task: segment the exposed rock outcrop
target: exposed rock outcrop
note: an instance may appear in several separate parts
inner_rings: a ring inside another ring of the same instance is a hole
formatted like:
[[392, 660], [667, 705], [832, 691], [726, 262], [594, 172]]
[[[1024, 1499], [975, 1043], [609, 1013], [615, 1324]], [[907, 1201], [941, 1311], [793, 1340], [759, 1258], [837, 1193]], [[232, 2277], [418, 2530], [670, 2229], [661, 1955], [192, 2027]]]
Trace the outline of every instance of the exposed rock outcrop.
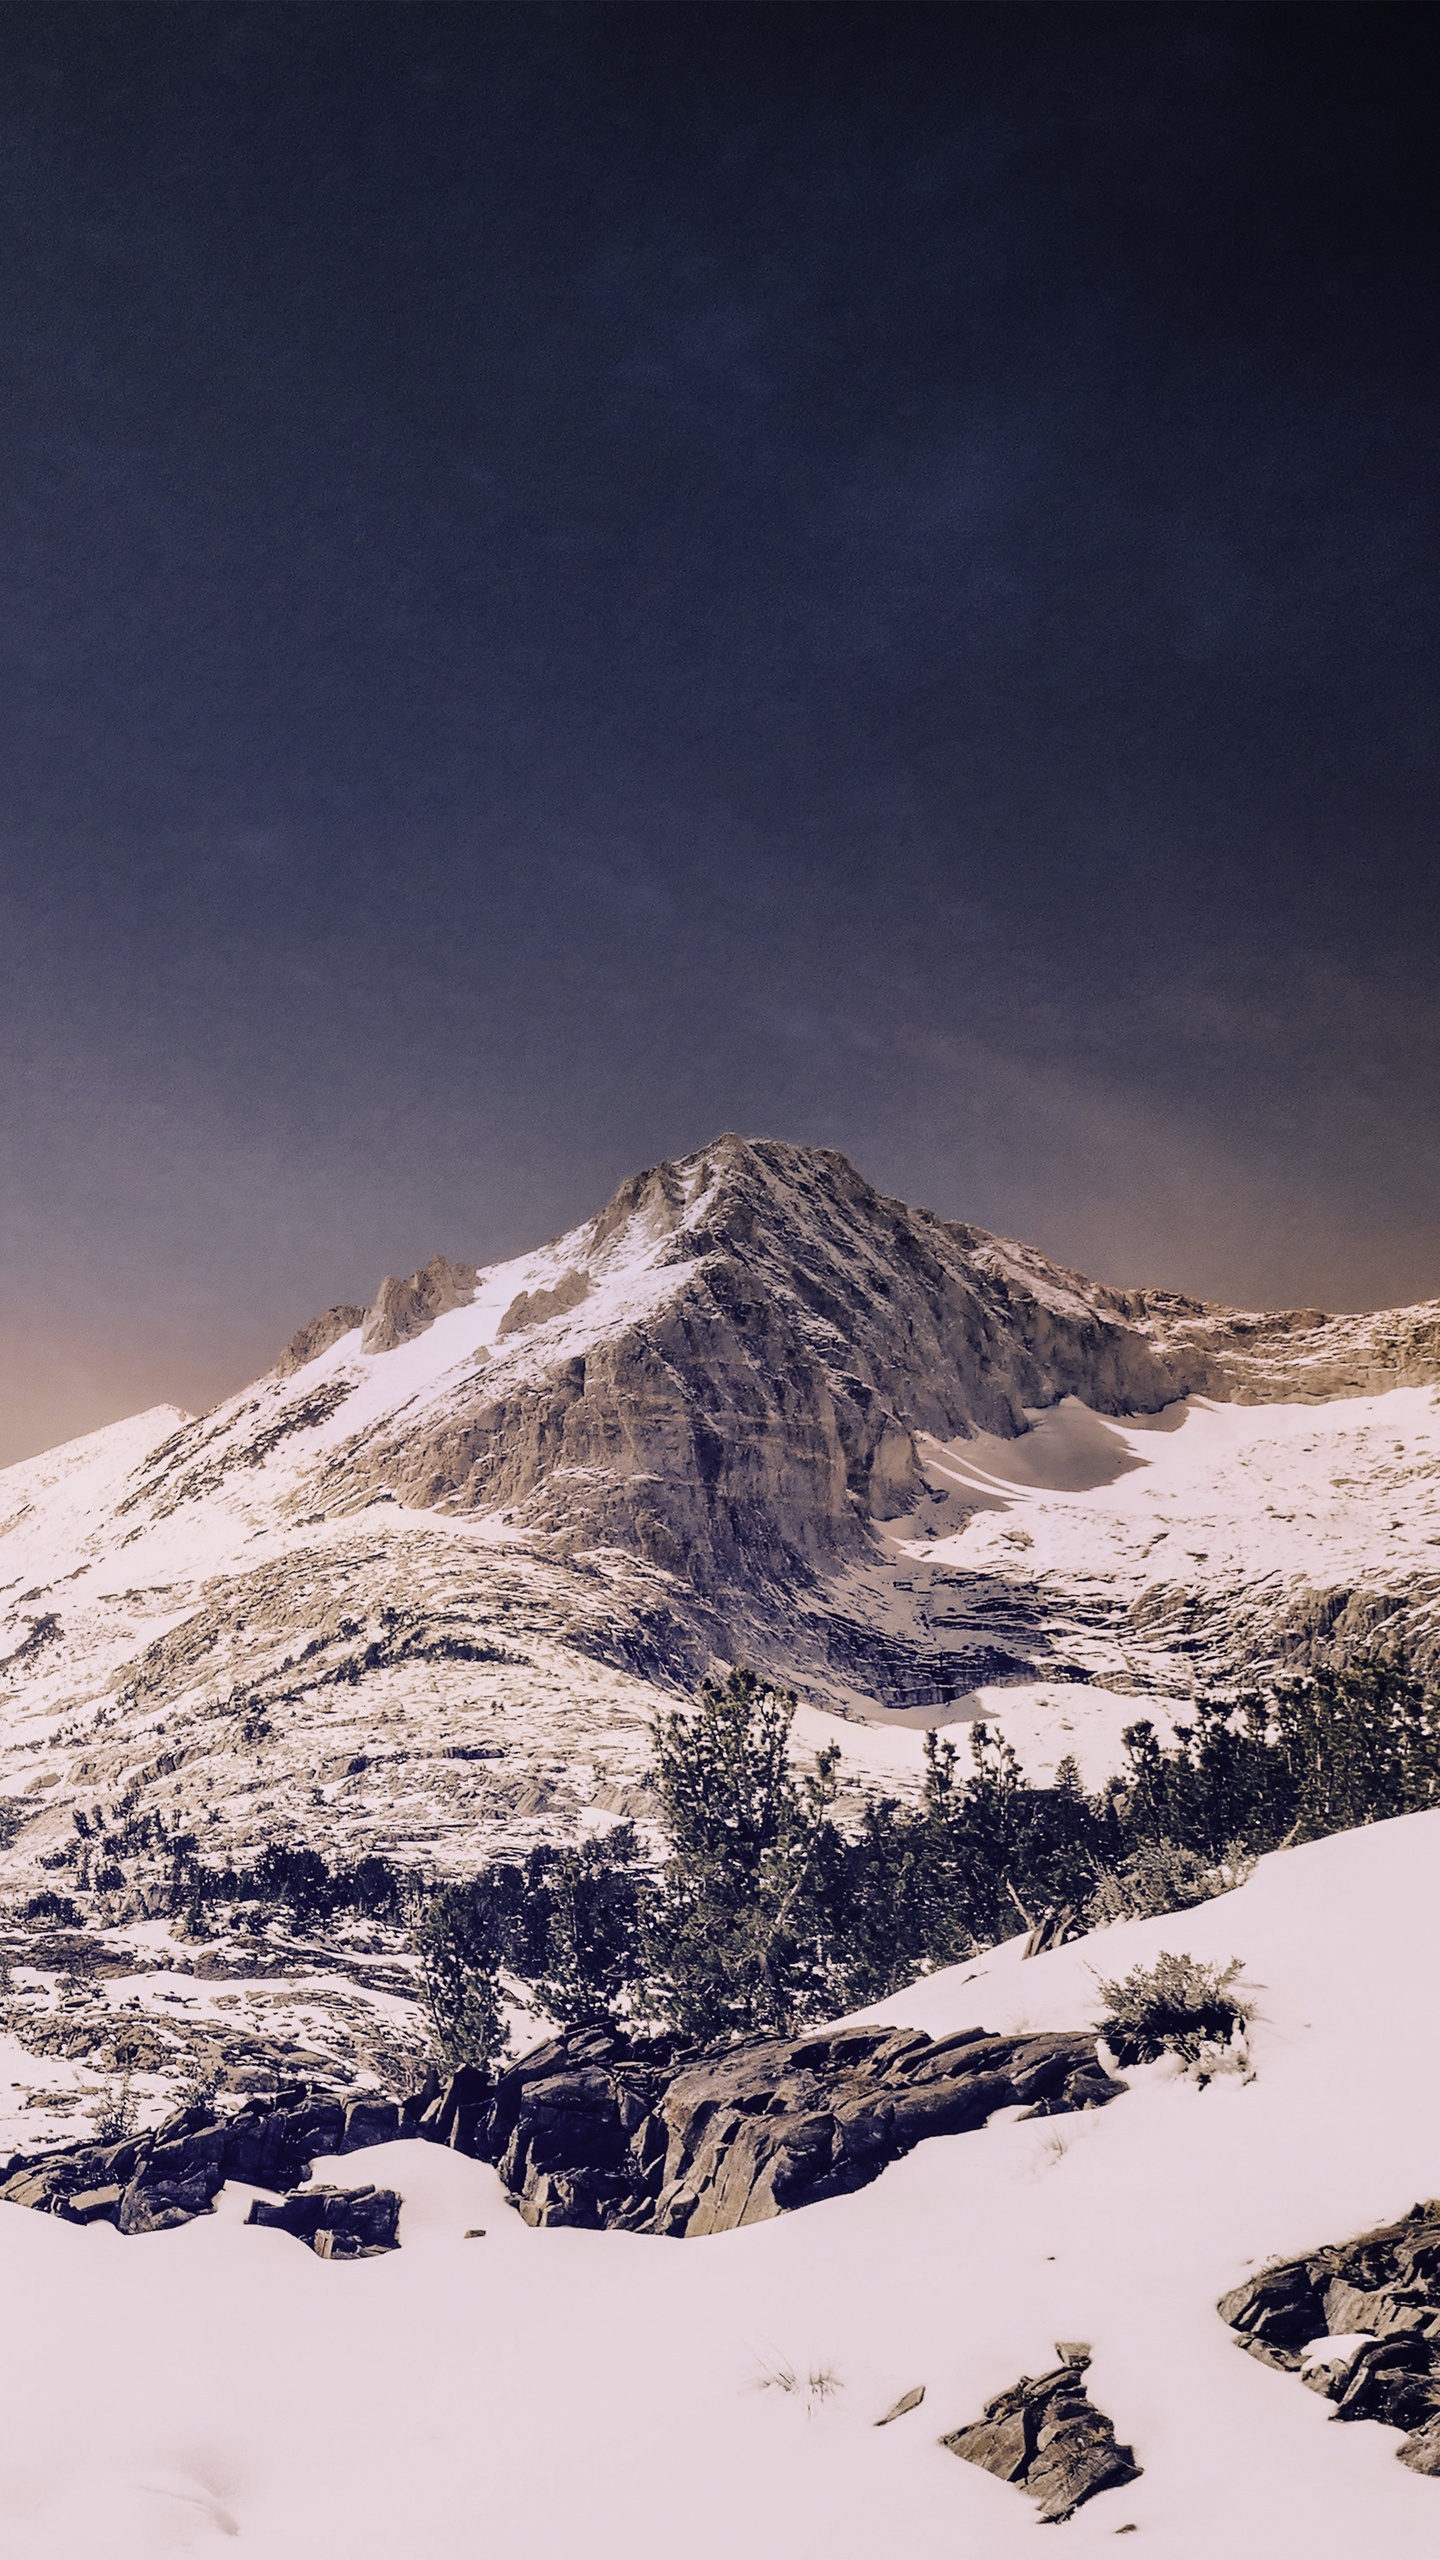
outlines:
[[361, 1350], [370, 1355], [390, 1350], [422, 1333], [440, 1316], [470, 1302], [478, 1275], [475, 1266], [452, 1263], [439, 1253], [406, 1280], [388, 1276], [382, 1281], [374, 1303], [362, 1323]]
[[[1112, 1290], [1010, 1241], [884, 1197], [835, 1152], [727, 1136], [694, 1156], [632, 1178], [590, 1225], [564, 1241], [571, 1257], [551, 1287], [522, 1291], [506, 1312], [489, 1361], [398, 1437], [381, 1432], [345, 1460], [346, 1478], [388, 1487], [418, 1507], [502, 1511], [565, 1556], [597, 1545], [628, 1549], [714, 1598], [740, 1587], [777, 1587], [866, 1558], [869, 1524], [908, 1514], [930, 1497], [919, 1442], [1022, 1434], [1032, 1413], [1075, 1395], [1098, 1414], [1155, 1414], [1191, 1392], [1245, 1400], [1349, 1394], [1440, 1375], [1440, 1305], [1361, 1319], [1304, 1311], [1252, 1316], [1157, 1290]], [[642, 1267], [652, 1277], [633, 1313], [614, 1300], [547, 1349], [542, 1328], [553, 1315], [582, 1307], [596, 1275]]]
[[1142, 2476], [1131, 2447], [1117, 2443], [1113, 2423], [1090, 2400], [1083, 2376], [1090, 2358], [1084, 2347], [1061, 2348], [1062, 2364], [1038, 2379], [1025, 2378], [987, 2403], [982, 2420], [940, 2439], [949, 2450], [1000, 2478], [1022, 2487], [1038, 2503], [1043, 2521], [1064, 2521], [1092, 2496]]
[[884, 1197], [832, 1152], [726, 1137], [699, 1156], [635, 1178], [575, 1241], [577, 1260], [550, 1292], [522, 1294], [501, 1329], [523, 1340], [566, 1300], [576, 1306], [586, 1267], [643, 1249], [675, 1283], [633, 1320], [609, 1318], [581, 1348], [567, 1338], [549, 1364], [492, 1362], [429, 1425], [366, 1448], [363, 1471], [420, 1506], [511, 1510], [562, 1547], [616, 1543], [713, 1591], [759, 1574], [772, 1582], [865, 1555], [865, 1522], [901, 1514], [925, 1491], [915, 1436], [1023, 1431], [1027, 1408], [1081, 1392], [1101, 1411], [1158, 1410], [1186, 1391], [1197, 1364], [1168, 1365], [1109, 1294], [1016, 1249], [983, 1253], [995, 1241]]
[[468, 2066], [404, 2100], [316, 2098], [300, 2091], [223, 2116], [204, 2104], [182, 2110], [152, 2133], [109, 2145], [84, 2143], [5, 2165], [0, 2199], [81, 2221], [108, 2220], [126, 2234], [167, 2230], [209, 2210], [223, 2181], [234, 2177], [282, 2196], [250, 2218], [313, 2240], [315, 2231], [349, 2231], [328, 2207], [313, 2216], [314, 2187], [293, 2194], [314, 2158], [412, 2136], [493, 2161], [522, 2218], [533, 2226], [564, 2225], [693, 2237], [740, 2227], [866, 2185], [923, 2139], [975, 2129], [1007, 2106], [1045, 2115], [1107, 2104], [1124, 2087], [1101, 2068], [1091, 2034], [994, 2037], [977, 2028], [934, 2041], [921, 2030], [848, 2027], [801, 2038], [756, 2037], [699, 2052], [679, 2052], [673, 2039], [632, 2040], [613, 2028], [578, 2028], [537, 2048], [492, 2082]]
[[255, 2099], [229, 2116], [202, 2102], [183, 2108], [152, 2131], [110, 2143], [79, 2142], [29, 2159], [17, 2154], [5, 2165], [0, 2199], [80, 2222], [109, 2221], [127, 2236], [168, 2230], [209, 2211], [222, 2184], [231, 2178], [284, 2194], [298, 2185], [315, 2157], [356, 2151], [415, 2132], [434, 2092], [424, 2089], [403, 2105], [369, 2098], [320, 2098], [298, 2089], [272, 2099]]
[[497, 1341], [542, 1324], [581, 1305], [590, 1293], [591, 1284], [587, 1274], [577, 1269], [565, 1273], [553, 1288], [519, 1293], [508, 1307], [497, 1328]]
[[999, 2038], [974, 2029], [935, 2041], [919, 2030], [854, 2027], [799, 2038], [758, 2037], [684, 2056], [664, 2042], [638, 2043], [607, 2029], [580, 2030], [536, 2050], [502, 2076], [492, 2097], [460, 2091], [449, 2101], [462, 2144], [492, 2158], [525, 2221], [621, 2228], [687, 2238], [733, 2229], [864, 2186], [925, 2138], [973, 2130], [1008, 2106], [1051, 2114], [1107, 2104], [1122, 2088], [1097, 2062], [1094, 2037], [1078, 2033]]
[[1216, 2308], [1247, 2350], [1262, 2362], [1299, 2377], [1334, 2403], [1340, 2420], [1376, 2419], [1406, 2432], [1398, 2457], [1414, 2470], [1440, 2477], [1440, 2199], [1416, 2204], [1403, 2219], [1343, 2244], [1270, 2267], [1224, 2296]]
[[262, 2198], [253, 2201], [247, 2220], [250, 2225], [279, 2229], [305, 2242], [319, 2257], [340, 2259], [384, 2254], [398, 2247], [398, 2229], [401, 2199], [396, 2191], [368, 2186], [342, 2190], [312, 2183], [272, 2203]]
[[300, 1327], [287, 1344], [276, 1363], [275, 1374], [282, 1378], [288, 1377], [318, 1357], [365, 1321], [367, 1311], [364, 1307], [341, 1304], [332, 1307]]

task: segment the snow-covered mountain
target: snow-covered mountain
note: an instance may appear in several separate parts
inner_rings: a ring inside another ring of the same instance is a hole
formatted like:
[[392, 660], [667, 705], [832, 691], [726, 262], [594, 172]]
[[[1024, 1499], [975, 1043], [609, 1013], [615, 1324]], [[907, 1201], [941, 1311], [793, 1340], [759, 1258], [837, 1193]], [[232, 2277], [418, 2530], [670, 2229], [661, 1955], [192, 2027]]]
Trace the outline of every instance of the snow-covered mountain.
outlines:
[[1237, 1313], [1152, 1290], [1111, 1290], [1012, 1243], [882, 1197], [836, 1153], [730, 1138], [629, 1180], [593, 1220], [531, 1254], [481, 1272], [443, 1259], [303, 1328], [266, 1378], [196, 1420], [162, 1408], [0, 1474], [0, 1795], [13, 1878], [63, 1860], [86, 1807], [155, 1808], [230, 1855], [282, 1836], [345, 1853], [397, 1847], [452, 1866], [607, 1813], [644, 1811], [645, 1722], [657, 1687], [686, 1688], [716, 1660], [748, 1659], [797, 1683], [812, 1736], [830, 1711], [849, 1718], [844, 1765], [856, 1784], [910, 1780], [922, 1722], [995, 1711], [1037, 1769], [1069, 1749], [1099, 1774], [1138, 1703], [1399, 1635], [1426, 1661], [1440, 1642], [1440, 1303], [1367, 1317]]

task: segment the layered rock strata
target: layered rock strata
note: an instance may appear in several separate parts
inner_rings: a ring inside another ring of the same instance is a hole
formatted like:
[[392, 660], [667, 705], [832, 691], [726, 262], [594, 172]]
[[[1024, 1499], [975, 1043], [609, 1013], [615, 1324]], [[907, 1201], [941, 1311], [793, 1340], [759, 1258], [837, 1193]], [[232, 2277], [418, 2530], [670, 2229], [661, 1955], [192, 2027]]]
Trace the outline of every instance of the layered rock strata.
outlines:
[[492, 2097], [475, 2092], [466, 2143], [493, 2160], [522, 2217], [533, 2225], [568, 2224], [693, 2237], [740, 2227], [864, 2186], [925, 2138], [974, 2130], [1006, 2107], [1047, 2114], [1106, 2104], [1122, 2087], [1101, 2069], [1092, 2036], [1074, 2033], [998, 2038], [976, 2028], [936, 2041], [919, 2030], [855, 2027], [799, 2038], [761, 2037], [695, 2054], [677, 2054], [662, 2042], [638, 2043], [605, 2029], [581, 2030], [540, 2048], [503, 2075]]

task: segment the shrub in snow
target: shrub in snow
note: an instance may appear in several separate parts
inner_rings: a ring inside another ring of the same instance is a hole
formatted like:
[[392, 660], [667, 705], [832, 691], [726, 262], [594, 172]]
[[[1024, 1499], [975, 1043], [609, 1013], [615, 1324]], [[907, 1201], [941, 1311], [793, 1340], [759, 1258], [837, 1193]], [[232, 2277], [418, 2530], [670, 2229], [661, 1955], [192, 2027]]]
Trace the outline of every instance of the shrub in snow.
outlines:
[[1205, 2078], [1243, 2052], [1245, 2028], [1254, 2014], [1253, 2004], [1241, 1998], [1236, 1987], [1244, 1962], [1236, 1957], [1224, 1968], [1206, 1966], [1189, 1957], [1161, 1951], [1153, 1967], [1136, 1967], [1122, 1982], [1100, 1982], [1105, 2005], [1097, 2027], [1118, 2064], [1125, 2067], [1154, 2062], [1169, 2052]]
[[125, 2140], [136, 2131], [139, 2119], [138, 2107], [131, 2089], [130, 2073], [127, 2068], [99, 2100], [92, 2113], [91, 2122], [95, 2139], [103, 2144]]

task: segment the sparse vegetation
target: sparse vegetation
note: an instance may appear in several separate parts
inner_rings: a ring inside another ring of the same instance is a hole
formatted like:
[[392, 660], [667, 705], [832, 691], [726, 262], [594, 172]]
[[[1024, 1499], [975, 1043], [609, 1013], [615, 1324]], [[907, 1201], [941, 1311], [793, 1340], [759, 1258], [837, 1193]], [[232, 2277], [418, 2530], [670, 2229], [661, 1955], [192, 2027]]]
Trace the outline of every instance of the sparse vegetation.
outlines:
[[493, 1985], [504, 1972], [562, 2025], [618, 2017], [667, 2026], [696, 2041], [839, 2015], [1027, 1928], [1059, 1936], [1190, 1907], [1242, 1882], [1256, 1855], [1289, 1841], [1420, 1807], [1440, 1793], [1440, 1720], [1433, 1695], [1394, 1666], [1380, 1664], [1282, 1686], [1267, 1698], [1201, 1702], [1167, 1745], [1147, 1720], [1126, 1730], [1124, 1768], [1097, 1794], [1087, 1795], [1073, 1763], [1062, 1764], [1051, 1787], [1027, 1785], [1011, 1747], [984, 1722], [971, 1726], [968, 1775], [952, 1740], [930, 1733], [918, 1803], [872, 1800], [849, 1831], [837, 1817], [836, 1749], [797, 1769], [790, 1750], [795, 1698], [742, 1669], [703, 1691], [695, 1710], [660, 1717], [653, 1736], [662, 1859], [648, 1868], [629, 1824], [571, 1850], [537, 1849], [523, 1866], [499, 1863], [440, 1897], [456, 1939]]
[[123, 2068], [99, 2098], [90, 2116], [95, 2140], [106, 2143], [125, 2140], [136, 2131], [139, 2121], [139, 2110], [132, 2091], [129, 2066]]
[[1236, 1958], [1223, 1968], [1203, 1965], [1188, 1956], [1161, 1952], [1152, 1967], [1137, 1967], [1121, 1981], [1101, 1981], [1104, 2008], [1097, 2025], [1116, 2062], [1124, 2068], [1154, 2062], [1168, 2052], [1205, 2077], [1241, 2039], [1254, 2013], [1254, 2004], [1242, 1997], [1238, 1988], [1244, 1960]]
[[1255, 1859], [1242, 1849], [1232, 1848], [1228, 1855], [1215, 1863], [1207, 1862], [1198, 1852], [1166, 1839], [1145, 1839], [1115, 1869], [1105, 1872], [1084, 1907], [1085, 1925], [1092, 1929], [1127, 1919], [1157, 1916], [1194, 1906], [1238, 1885], [1252, 1869]]
[[950, 1736], [928, 1734], [918, 1799], [871, 1799], [854, 1819], [841, 1816], [835, 1746], [800, 1764], [792, 1754], [794, 1696], [742, 1668], [652, 1728], [658, 1853], [626, 1822], [564, 1849], [546, 1845], [438, 1889], [420, 1870], [375, 1854], [335, 1864], [300, 1842], [273, 1841], [251, 1865], [209, 1864], [197, 1833], [173, 1827], [132, 1788], [113, 1805], [76, 1811], [73, 1894], [45, 1886], [17, 1914], [34, 1930], [79, 1926], [84, 1899], [96, 1893], [176, 1916], [194, 1939], [223, 1926], [260, 1938], [276, 1925], [307, 1934], [344, 1920], [413, 1933], [435, 2049], [446, 2059], [499, 2060], [508, 1990], [562, 2026], [623, 2019], [699, 2041], [841, 2015], [1026, 1929], [1039, 1946], [1117, 1921], [1186, 1909], [1242, 1882], [1257, 1854], [1440, 1802], [1440, 1710], [1435, 1693], [1394, 1662], [1375, 1660], [1233, 1699], [1200, 1698], [1167, 1742], [1145, 1718], [1126, 1729], [1123, 1767], [1094, 1794], [1066, 1761], [1048, 1786], [1029, 1785], [1006, 1740], [984, 1721], [969, 1728], [967, 1759]]

